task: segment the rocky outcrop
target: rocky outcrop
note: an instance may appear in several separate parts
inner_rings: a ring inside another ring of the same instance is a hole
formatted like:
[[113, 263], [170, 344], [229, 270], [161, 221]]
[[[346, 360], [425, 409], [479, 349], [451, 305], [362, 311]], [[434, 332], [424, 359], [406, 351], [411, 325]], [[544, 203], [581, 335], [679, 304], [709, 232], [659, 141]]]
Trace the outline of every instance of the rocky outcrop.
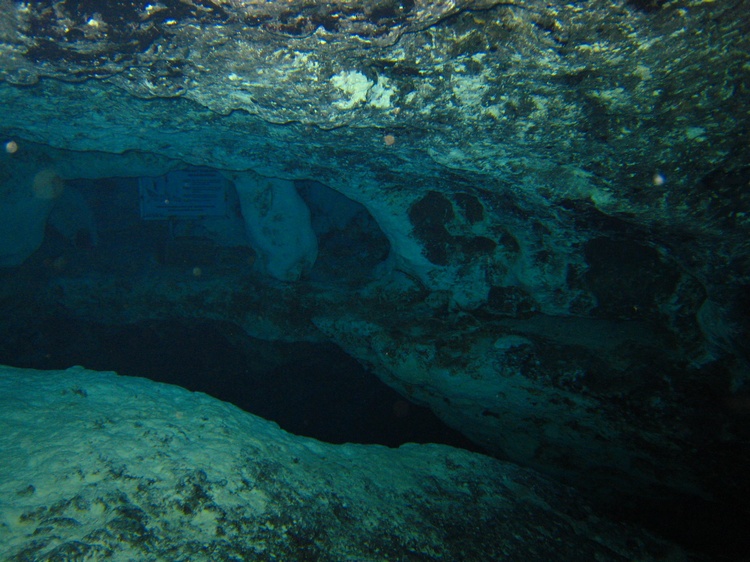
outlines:
[[3, 499], [0, 528], [4, 557], [9, 560], [53, 560], [62, 558], [167, 559], [215, 560], [219, 559], [412, 560], [482, 560], [508, 557], [527, 560], [634, 560], [682, 559], [681, 551], [636, 529], [598, 519], [571, 491], [508, 463], [438, 445], [406, 445], [398, 449], [357, 445], [331, 445], [287, 434], [273, 424], [214, 399], [173, 386], [76, 368], [61, 372], [36, 372], [1, 368], [0, 373], [0, 489]]

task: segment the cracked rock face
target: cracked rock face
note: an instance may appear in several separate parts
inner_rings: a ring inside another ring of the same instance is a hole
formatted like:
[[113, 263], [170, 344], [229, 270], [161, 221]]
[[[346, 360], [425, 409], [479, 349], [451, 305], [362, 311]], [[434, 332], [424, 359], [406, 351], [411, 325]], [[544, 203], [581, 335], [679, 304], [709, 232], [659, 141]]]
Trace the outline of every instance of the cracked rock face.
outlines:
[[[333, 341], [371, 368], [381, 379], [415, 401], [428, 404], [442, 418], [494, 454], [531, 466], [583, 487], [603, 501], [648, 502], [654, 497], [699, 497], [723, 506], [750, 495], [740, 467], [747, 467], [750, 251], [748, 107], [750, 103], [748, 4], [696, 1], [491, 2], [487, 1], [270, 2], [234, 1], [119, 3], [112, 10], [93, 2], [13, 2], [0, 0], [0, 98], [5, 108], [0, 133], [19, 149], [2, 155], [0, 263], [16, 268], [38, 248], [60, 184], [86, 178], [157, 176], [192, 164], [213, 167], [229, 178], [260, 176], [285, 185], [312, 179], [363, 205], [390, 244], [390, 254], [366, 286], [313, 282], [315, 253], [310, 224], [296, 225], [307, 246], [297, 261], [264, 272], [295, 284], [291, 289], [232, 270], [178, 284], [158, 275], [121, 281], [84, 272], [59, 274], [38, 290], [73, 313], [99, 320], [186, 316], [230, 320], [258, 338]], [[256, 252], [275, 265], [299, 237], [271, 235]], [[239, 201], [249, 199], [242, 181], [234, 181]]]

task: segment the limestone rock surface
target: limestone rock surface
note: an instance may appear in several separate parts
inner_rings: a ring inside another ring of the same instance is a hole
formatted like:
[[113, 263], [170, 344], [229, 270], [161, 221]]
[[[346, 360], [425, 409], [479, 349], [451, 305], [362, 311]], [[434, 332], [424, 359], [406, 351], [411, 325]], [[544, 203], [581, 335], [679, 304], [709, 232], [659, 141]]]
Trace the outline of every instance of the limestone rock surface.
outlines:
[[0, 371], [0, 538], [3, 560], [51, 561], [64, 559], [163, 560], [454, 560], [522, 559], [527, 560], [658, 560], [680, 552], [636, 529], [599, 520], [570, 490], [549, 482], [530, 471], [483, 456], [436, 445], [406, 445], [396, 450], [378, 446], [331, 445], [285, 433], [273, 424], [210, 397], [151, 381], [76, 368], [58, 372], [26, 371], [2, 367]]

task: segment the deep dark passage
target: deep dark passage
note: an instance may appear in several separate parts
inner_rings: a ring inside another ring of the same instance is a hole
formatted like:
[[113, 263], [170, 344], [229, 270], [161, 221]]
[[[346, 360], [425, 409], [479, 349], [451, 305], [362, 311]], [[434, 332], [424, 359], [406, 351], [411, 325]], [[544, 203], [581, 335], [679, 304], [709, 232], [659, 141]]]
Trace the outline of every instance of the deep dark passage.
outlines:
[[[225, 247], [226, 240], [217, 241], [202, 221], [143, 221], [139, 215], [137, 178], [115, 178], [108, 180], [70, 182], [66, 190], [89, 202], [96, 231], [81, 229], [75, 233], [64, 220], [50, 220], [43, 245], [21, 268], [0, 271], [0, 363], [23, 368], [62, 369], [77, 365], [96, 370], [115, 371], [121, 375], [140, 376], [205, 393], [272, 421], [290, 432], [333, 443], [354, 442], [396, 446], [408, 442], [438, 442], [474, 450], [480, 450], [459, 433], [448, 428], [426, 408], [411, 404], [335, 345], [262, 341], [251, 337], [235, 325], [219, 321], [176, 318], [125, 324], [114, 321], [105, 325], [84, 319], [86, 311], [67, 311], [58, 301], [54, 290], [45, 298], [48, 279], [99, 274], [127, 281], [145, 272], [189, 278], [195, 265], [214, 275], [249, 271], [253, 252], [244, 246]], [[388, 251], [388, 242], [364, 207], [315, 182], [300, 182], [298, 188], [310, 206], [320, 253], [310, 279], [319, 283], [364, 284]], [[238, 207], [231, 203], [233, 221], [241, 226]], [[245, 243], [243, 229], [233, 243]], [[228, 191], [230, 203], [237, 197], [233, 190]]]
[[408, 442], [437, 442], [474, 450], [480, 450], [460, 434], [447, 427], [427, 409], [409, 403], [335, 345], [323, 344], [263, 342], [249, 337], [233, 326], [209, 321], [156, 321], [124, 326], [94, 325], [63, 317], [48, 316], [2, 325], [0, 329], [0, 363], [20, 367], [42, 369], [63, 369], [77, 364], [96, 370], [113, 370], [122, 375], [140, 376], [202, 392], [231, 403], [247, 411], [276, 422], [285, 430], [332, 443], [355, 442], [396, 446]]

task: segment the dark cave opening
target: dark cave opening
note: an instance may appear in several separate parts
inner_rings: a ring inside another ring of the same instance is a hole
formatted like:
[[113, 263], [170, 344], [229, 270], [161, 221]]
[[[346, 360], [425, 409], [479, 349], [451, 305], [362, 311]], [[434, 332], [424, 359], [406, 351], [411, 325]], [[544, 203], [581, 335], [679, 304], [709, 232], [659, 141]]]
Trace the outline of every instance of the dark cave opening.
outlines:
[[324, 343], [291, 343], [262, 341], [248, 336], [235, 326], [209, 320], [164, 320], [125, 325], [94, 324], [62, 316], [27, 316], [24, 322], [4, 322], [0, 328], [0, 363], [17, 367], [51, 370], [80, 365], [93, 370], [114, 371], [123, 376], [138, 376], [208, 394], [276, 423], [289, 432], [332, 443], [354, 442], [395, 447], [408, 442], [445, 444], [481, 452], [479, 448], [459, 433], [446, 426], [428, 409], [409, 402], [335, 345]]
[[[49, 221], [42, 246], [21, 267], [0, 271], [0, 363], [17, 367], [51, 370], [80, 365], [90, 369], [112, 371], [125, 376], [139, 376], [205, 393], [279, 424], [286, 431], [332, 443], [375, 443], [393, 447], [408, 442], [436, 442], [481, 452], [470, 440], [445, 425], [429, 409], [409, 402], [333, 343], [289, 342], [253, 338], [231, 322], [174, 316], [131, 321], [88, 317], [90, 310], [67, 310], [63, 297], [66, 279], [90, 279], [94, 291], [104, 291], [95, 279], [108, 278], [127, 285], [137, 279], [164, 277], [175, 283], [196, 283], [196, 271], [204, 279], [216, 279], [231, 285], [241, 277], [262, 285], [263, 279], [252, 273], [253, 251], [247, 246], [235, 192], [228, 190], [228, 213], [219, 226], [209, 220], [143, 220], [139, 208], [138, 177], [67, 181], [64, 199], [58, 201]], [[327, 286], [353, 288], [368, 282], [389, 251], [387, 240], [365, 208], [317, 182], [302, 181], [295, 186], [310, 208], [312, 225], [319, 240], [319, 256], [307, 281]], [[129, 306], [127, 291], [118, 306], [122, 311]]]

